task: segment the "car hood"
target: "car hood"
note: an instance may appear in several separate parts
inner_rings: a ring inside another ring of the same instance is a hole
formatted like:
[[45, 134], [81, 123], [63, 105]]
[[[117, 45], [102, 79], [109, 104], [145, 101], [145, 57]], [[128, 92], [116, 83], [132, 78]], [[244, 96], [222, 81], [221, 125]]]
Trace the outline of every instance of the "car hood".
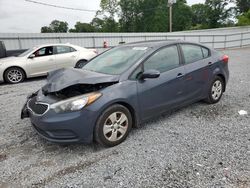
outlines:
[[9, 57], [0, 59], [0, 64], [11, 62], [15, 61], [19, 59], [20, 59], [20, 57], [16, 57], [12, 56], [14, 57]]
[[54, 71], [53, 71], [48, 74], [47, 83], [42, 89], [43, 93], [50, 93], [57, 92], [71, 86], [81, 84], [92, 84], [92, 85], [104, 83], [117, 82], [119, 81], [119, 75], [110, 75], [94, 72], [81, 69], [69, 68], [71, 69], [61, 69]]

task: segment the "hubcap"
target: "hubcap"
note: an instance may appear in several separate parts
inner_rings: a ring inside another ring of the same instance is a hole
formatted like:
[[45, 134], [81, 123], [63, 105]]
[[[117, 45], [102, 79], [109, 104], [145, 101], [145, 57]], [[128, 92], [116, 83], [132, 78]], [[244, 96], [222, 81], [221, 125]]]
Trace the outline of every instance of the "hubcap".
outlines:
[[221, 97], [222, 93], [222, 85], [221, 81], [217, 80], [213, 85], [212, 90], [212, 98], [215, 100], [217, 100]]
[[126, 115], [124, 113], [120, 112], [115, 112], [111, 114], [106, 120], [103, 128], [103, 132], [106, 139], [112, 142], [114, 142], [120, 140], [126, 133], [128, 129], [128, 119]]
[[22, 73], [18, 70], [12, 70], [8, 72], [7, 76], [9, 80], [13, 83], [16, 83], [21, 81], [22, 79]]

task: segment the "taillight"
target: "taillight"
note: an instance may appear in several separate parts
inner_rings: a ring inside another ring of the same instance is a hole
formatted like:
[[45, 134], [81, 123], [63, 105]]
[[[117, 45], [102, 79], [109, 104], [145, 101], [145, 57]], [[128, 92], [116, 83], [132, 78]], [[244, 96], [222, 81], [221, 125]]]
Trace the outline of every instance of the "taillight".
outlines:
[[221, 60], [225, 63], [228, 63], [229, 61], [229, 56], [225, 55], [224, 55]]

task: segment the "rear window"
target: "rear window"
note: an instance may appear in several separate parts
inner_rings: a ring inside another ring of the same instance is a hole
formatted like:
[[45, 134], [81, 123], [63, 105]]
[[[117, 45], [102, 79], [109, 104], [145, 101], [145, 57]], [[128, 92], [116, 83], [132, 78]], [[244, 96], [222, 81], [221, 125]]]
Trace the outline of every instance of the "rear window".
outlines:
[[210, 53], [208, 49], [203, 47], [202, 46], [202, 50], [204, 58], [206, 58], [210, 56]]
[[210, 56], [210, 52], [208, 48], [202, 47], [198, 45], [187, 44], [183, 44], [181, 45], [182, 49], [184, 58], [186, 64], [194, 63], [195, 62], [201, 60]]

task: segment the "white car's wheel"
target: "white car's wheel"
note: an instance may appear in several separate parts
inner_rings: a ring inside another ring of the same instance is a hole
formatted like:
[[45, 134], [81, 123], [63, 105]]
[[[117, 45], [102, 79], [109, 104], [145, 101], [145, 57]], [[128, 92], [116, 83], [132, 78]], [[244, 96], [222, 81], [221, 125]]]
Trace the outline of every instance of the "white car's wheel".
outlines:
[[4, 77], [5, 81], [11, 84], [16, 84], [22, 82], [25, 78], [25, 74], [23, 70], [17, 67], [12, 67], [8, 69], [7, 69], [4, 74]]

